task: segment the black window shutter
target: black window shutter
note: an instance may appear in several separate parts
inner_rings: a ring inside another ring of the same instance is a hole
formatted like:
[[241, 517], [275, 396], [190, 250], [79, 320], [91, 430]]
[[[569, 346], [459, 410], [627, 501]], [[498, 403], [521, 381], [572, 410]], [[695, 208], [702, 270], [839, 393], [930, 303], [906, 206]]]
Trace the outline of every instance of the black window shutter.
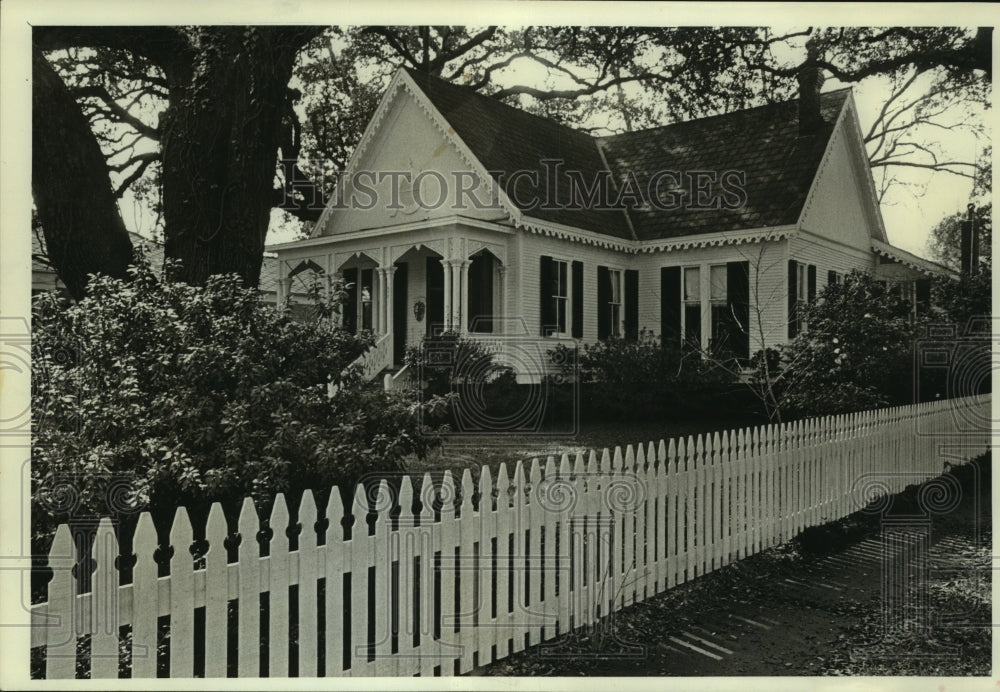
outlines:
[[571, 266], [572, 268], [572, 327], [571, 334], [573, 338], [583, 338], [583, 325], [584, 313], [583, 300], [584, 296], [583, 281], [583, 263], [580, 261], [573, 261]]
[[828, 273], [827, 284], [832, 285], [837, 283], [837, 273], [833, 270], [829, 270]]
[[610, 273], [607, 267], [601, 266], [597, 266], [597, 294], [598, 316], [598, 339], [602, 340], [608, 338], [611, 333], [611, 326], [610, 303], [611, 296]]
[[788, 265], [788, 339], [796, 338], [798, 332], [797, 287], [797, 262], [794, 260], [789, 260]]
[[729, 311], [734, 323], [729, 334], [729, 340], [733, 354], [737, 358], [745, 359], [749, 357], [749, 261], [727, 263], [727, 292], [729, 307]]
[[539, 295], [540, 301], [540, 334], [547, 337], [555, 328], [555, 321], [553, 293], [555, 276], [554, 275], [554, 263], [552, 258], [548, 256], [541, 256], [540, 263]]
[[624, 284], [625, 340], [638, 340], [638, 270], [626, 270], [624, 273]]
[[661, 341], [665, 345], [679, 346], [681, 341], [681, 321], [680, 317], [681, 299], [681, 267], [661, 267]]
[[928, 279], [918, 279], [915, 281], [916, 301], [916, 309], [918, 314], [925, 314], [929, 311], [930, 305], [931, 281]]
[[808, 265], [807, 274], [807, 295], [809, 303], [811, 303], [815, 300], [817, 288], [817, 270], [815, 265]]
[[357, 319], [358, 277], [358, 271], [356, 267], [343, 270], [343, 276], [346, 286], [347, 300], [343, 307], [343, 325], [346, 330], [352, 333], [356, 331]]

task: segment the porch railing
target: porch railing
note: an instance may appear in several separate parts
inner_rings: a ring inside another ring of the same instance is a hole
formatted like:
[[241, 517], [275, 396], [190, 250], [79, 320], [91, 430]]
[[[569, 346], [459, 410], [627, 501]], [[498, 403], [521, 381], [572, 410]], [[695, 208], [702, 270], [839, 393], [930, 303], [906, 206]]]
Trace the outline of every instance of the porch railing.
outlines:
[[361, 366], [361, 379], [367, 382], [375, 378], [380, 372], [392, 366], [393, 354], [393, 342], [391, 334], [384, 334], [377, 340], [375, 344], [350, 364], [339, 374], [337, 378], [328, 384], [328, 396], [332, 397], [339, 390], [342, 380], [351, 369]]

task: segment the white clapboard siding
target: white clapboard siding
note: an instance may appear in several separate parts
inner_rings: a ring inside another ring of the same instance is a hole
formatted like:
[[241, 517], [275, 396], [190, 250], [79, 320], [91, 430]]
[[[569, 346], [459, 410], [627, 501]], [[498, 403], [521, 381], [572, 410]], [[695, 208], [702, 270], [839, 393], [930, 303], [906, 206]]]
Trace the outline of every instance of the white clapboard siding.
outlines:
[[[317, 504], [311, 491], [301, 497], [295, 527], [285, 497], [279, 493], [270, 509], [267, 554], [260, 554], [258, 506], [245, 498], [235, 525], [230, 527], [220, 504], [211, 505], [205, 526], [196, 531], [185, 508], [176, 509], [166, 545], [161, 545], [149, 513], [140, 514], [131, 543], [135, 558], [131, 582], [122, 584], [116, 561], [121, 550], [116, 526], [107, 518], [75, 538], [69, 525], [58, 526], [47, 559], [52, 572], [47, 601], [32, 607], [31, 646], [42, 647], [46, 679], [72, 679], [81, 671], [96, 679], [116, 678], [127, 663], [119, 661], [121, 628], [126, 628], [132, 678], [156, 678], [160, 653], [170, 677], [192, 678], [200, 642], [206, 678], [225, 677], [233, 660], [238, 677], [257, 677], [265, 654], [268, 676], [427, 676], [461, 674], [577, 628], [601, 626], [613, 612], [791, 538], [805, 528], [846, 516], [881, 497], [935, 477], [944, 470], [940, 450], [947, 444], [950, 464], [973, 458], [988, 449], [990, 430], [970, 431], [955, 427], [990, 418], [990, 396], [942, 401], [632, 445], [514, 465], [501, 464], [496, 476], [484, 465], [475, 483], [469, 469], [462, 472], [459, 488], [448, 470], [437, 485], [428, 472], [416, 478], [356, 487], [347, 512], [339, 488], [332, 488], [325, 509], [326, 531], [320, 542]], [[95, 566], [88, 582], [80, 586], [81, 549]], [[204, 535], [208, 550], [198, 565], [192, 554], [194, 536]], [[169, 573], [161, 576], [154, 555], [167, 550]], [[89, 637], [90, 660], [78, 660], [82, 637]], [[230, 636], [229, 604], [236, 603], [235, 637]], [[229, 562], [229, 541], [236, 542], [236, 562]], [[292, 641], [297, 648], [297, 671], [291, 666]], [[298, 532], [298, 548], [292, 551], [288, 536]], [[170, 636], [160, 642], [163, 617]], [[293, 637], [293, 611], [297, 613], [297, 636]]]

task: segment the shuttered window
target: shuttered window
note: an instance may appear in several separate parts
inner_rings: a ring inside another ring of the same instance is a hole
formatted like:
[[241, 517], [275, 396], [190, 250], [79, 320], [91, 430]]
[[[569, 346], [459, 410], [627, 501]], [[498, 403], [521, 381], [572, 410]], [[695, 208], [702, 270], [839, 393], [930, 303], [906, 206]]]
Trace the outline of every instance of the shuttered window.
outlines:
[[[560, 335], [569, 336], [571, 324], [574, 337], [582, 336], [582, 262], [572, 262], [572, 274], [570, 270], [571, 263], [546, 256], [541, 256], [540, 261], [539, 297], [540, 301], [540, 332], [543, 336]], [[573, 319], [573, 315], [579, 315], [578, 321]], [[574, 300], [574, 285], [577, 295]], [[576, 321], [580, 326], [573, 325]]]

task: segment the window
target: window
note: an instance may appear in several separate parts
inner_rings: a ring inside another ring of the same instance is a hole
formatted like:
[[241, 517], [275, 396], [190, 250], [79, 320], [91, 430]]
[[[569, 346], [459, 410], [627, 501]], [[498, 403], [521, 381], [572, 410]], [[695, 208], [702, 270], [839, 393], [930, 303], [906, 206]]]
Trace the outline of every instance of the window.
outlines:
[[561, 260], [554, 260], [553, 292], [552, 296], [555, 320], [557, 327], [557, 333], [565, 335], [568, 331], [567, 326], [567, 311], [569, 303], [569, 263]]
[[710, 300], [711, 320], [710, 349], [714, 351], [717, 348], [725, 347], [729, 334], [729, 328], [731, 324], [731, 315], [728, 304], [727, 279], [727, 265], [710, 266]]
[[622, 337], [622, 275], [621, 270], [609, 269], [610, 287], [611, 290], [609, 300], [610, 324], [611, 336], [616, 337]]
[[366, 330], [373, 330], [373, 279], [374, 271], [371, 269], [363, 269], [361, 272], [361, 283], [360, 298], [362, 321], [361, 327]]
[[686, 267], [683, 274], [683, 296], [684, 306], [682, 318], [684, 322], [683, 326], [684, 342], [697, 348], [701, 348], [701, 298], [700, 271], [699, 267]]

